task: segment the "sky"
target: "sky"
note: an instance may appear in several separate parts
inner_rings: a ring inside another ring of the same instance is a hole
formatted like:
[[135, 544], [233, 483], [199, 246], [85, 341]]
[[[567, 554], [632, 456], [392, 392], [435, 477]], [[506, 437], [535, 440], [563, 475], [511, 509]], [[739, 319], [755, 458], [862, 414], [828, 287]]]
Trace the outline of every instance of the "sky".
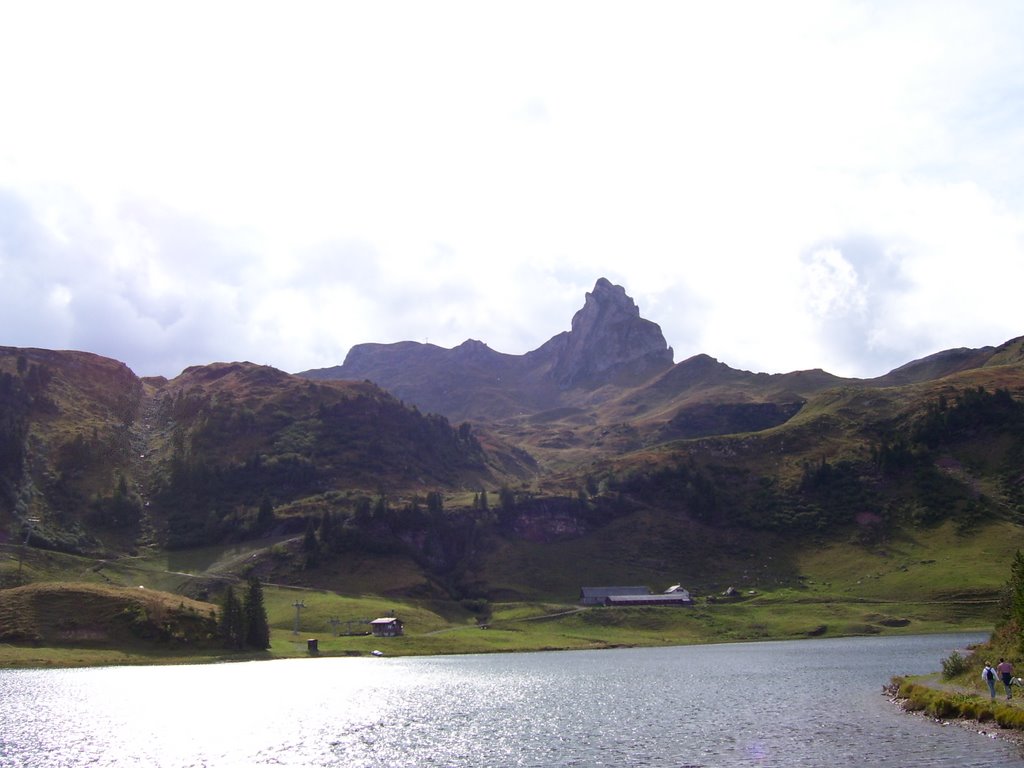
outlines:
[[244, 359], [294, 372], [340, 364], [355, 343], [411, 340], [452, 347], [472, 337], [505, 354], [524, 354], [566, 329], [600, 276], [624, 287], [645, 317], [659, 325], [678, 362], [704, 352], [735, 368], [769, 373], [818, 368], [843, 376], [871, 377], [943, 349], [999, 345], [1024, 331], [1024, 3], [979, 0], [758, 2], [303, 2], [0, 2], [0, 345], [85, 350], [124, 361], [139, 375], [175, 376], [186, 366]]

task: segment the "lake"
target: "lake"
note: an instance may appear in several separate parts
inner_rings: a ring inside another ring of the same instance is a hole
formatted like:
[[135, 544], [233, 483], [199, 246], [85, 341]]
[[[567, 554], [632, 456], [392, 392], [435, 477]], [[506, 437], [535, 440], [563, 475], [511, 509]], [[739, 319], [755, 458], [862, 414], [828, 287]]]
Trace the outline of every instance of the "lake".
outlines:
[[880, 691], [893, 675], [936, 671], [945, 656], [983, 638], [977, 634], [838, 639], [663, 648], [406, 658], [311, 659], [194, 666], [0, 671], [0, 766], [34, 767], [195, 766], [673, 766], [1024, 766], [1024, 757], [1016, 746], [960, 727], [943, 727], [924, 718], [901, 714]]

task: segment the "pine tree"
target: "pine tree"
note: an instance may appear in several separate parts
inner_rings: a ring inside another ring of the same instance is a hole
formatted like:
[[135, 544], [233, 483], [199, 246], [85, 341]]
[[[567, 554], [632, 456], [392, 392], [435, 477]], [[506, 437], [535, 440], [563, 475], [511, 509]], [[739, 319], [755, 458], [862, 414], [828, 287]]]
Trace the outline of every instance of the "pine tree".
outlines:
[[257, 515], [257, 524], [261, 529], [269, 526], [274, 520], [274, 509], [269, 497], [264, 496], [261, 501]]
[[316, 525], [313, 518], [308, 519], [303, 541], [303, 551], [309, 554], [315, 554], [319, 548], [319, 544], [316, 533]]
[[439, 516], [443, 511], [443, 497], [438, 491], [432, 491], [427, 493], [426, 500], [428, 513], [433, 516]]
[[1016, 624], [1019, 629], [1024, 633], [1024, 555], [1017, 549], [1011, 567], [1011, 575], [1008, 583], [1009, 611], [1008, 619]]
[[515, 508], [516, 504], [515, 493], [506, 486], [502, 486], [499, 490], [499, 516], [503, 524], [508, 524], [515, 517]]
[[258, 579], [254, 577], [249, 579], [247, 592], [244, 603], [245, 631], [245, 645], [260, 650], [270, 649], [270, 630], [264, 603], [262, 587]]
[[316, 531], [316, 524], [313, 518], [308, 518], [307, 525], [302, 546], [304, 554], [305, 568], [314, 568], [318, 563], [319, 559], [320, 541], [317, 536]]
[[235, 595], [233, 588], [228, 586], [224, 596], [219, 627], [219, 632], [226, 648], [238, 650], [243, 648], [245, 640], [245, 617], [242, 606]]

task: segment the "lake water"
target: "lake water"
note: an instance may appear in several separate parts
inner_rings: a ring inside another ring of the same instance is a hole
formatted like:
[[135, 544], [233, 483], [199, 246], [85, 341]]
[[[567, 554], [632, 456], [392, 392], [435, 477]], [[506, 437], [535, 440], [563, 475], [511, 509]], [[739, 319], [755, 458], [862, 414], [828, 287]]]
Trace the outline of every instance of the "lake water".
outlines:
[[414, 658], [306, 659], [204, 666], [0, 671], [0, 766], [34, 767], [193, 766], [673, 766], [1024, 766], [1021, 750], [1007, 742], [900, 713], [880, 692], [893, 675], [935, 671], [950, 652], [983, 638], [973, 635], [843, 639], [662, 648]]

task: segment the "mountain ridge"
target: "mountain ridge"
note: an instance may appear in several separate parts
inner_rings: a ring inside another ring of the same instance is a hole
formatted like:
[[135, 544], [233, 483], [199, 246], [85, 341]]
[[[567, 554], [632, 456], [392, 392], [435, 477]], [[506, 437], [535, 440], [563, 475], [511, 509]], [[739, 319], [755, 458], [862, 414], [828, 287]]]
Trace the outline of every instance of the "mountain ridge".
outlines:
[[455, 596], [570, 593], [572, 573], [530, 563], [532, 545], [564, 546], [595, 556], [593, 566], [613, 579], [628, 566], [594, 548], [607, 546], [670, 565], [680, 578], [695, 578], [740, 539], [748, 559], [840, 535], [871, 545], [906, 528], [952, 520], [963, 531], [979, 521], [1024, 519], [1024, 336], [977, 350], [948, 350], [910, 362], [877, 379], [848, 379], [818, 369], [772, 374], [736, 370], [704, 353], [675, 364], [658, 326], [643, 319], [623, 289], [599, 282], [571, 329], [524, 356], [505, 355], [472, 338], [452, 349], [412, 342], [356, 346], [348, 356], [366, 375], [327, 381], [242, 361], [190, 366], [174, 379], [136, 377], [125, 364], [87, 353], [0, 347], [0, 542], [71, 552], [131, 554], [141, 548], [185, 549], [253, 541], [285, 541], [252, 565], [288, 583], [305, 583], [321, 555], [334, 563], [357, 554], [361, 562], [405, 557], [402, 582], [387, 589]]
[[371, 380], [406, 402], [455, 420], [490, 422], [565, 408], [607, 407], [635, 417], [642, 413], [669, 420], [686, 417], [682, 409], [719, 407], [731, 401], [741, 405], [762, 404], [775, 407], [779, 413], [792, 412], [792, 405], [834, 386], [890, 387], [932, 380], [1002, 360], [1007, 364], [1024, 360], [1024, 336], [1012, 339], [997, 347], [947, 349], [900, 366], [881, 376], [863, 379], [836, 376], [820, 368], [772, 374], [735, 369], [704, 353], [696, 354], [676, 364], [658, 325], [640, 316], [640, 310], [624, 289], [601, 277], [585, 296], [584, 306], [574, 315], [571, 330], [557, 334], [534, 350], [518, 355], [503, 354], [474, 339], [450, 349], [411, 341], [354, 345], [341, 365], [296, 373], [308, 379]]

